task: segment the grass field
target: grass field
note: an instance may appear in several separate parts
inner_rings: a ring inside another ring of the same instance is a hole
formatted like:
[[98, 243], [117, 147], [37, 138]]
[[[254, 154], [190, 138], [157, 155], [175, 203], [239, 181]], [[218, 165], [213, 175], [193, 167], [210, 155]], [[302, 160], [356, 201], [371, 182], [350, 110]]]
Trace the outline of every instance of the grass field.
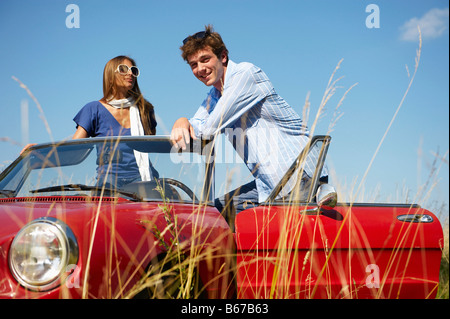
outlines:
[[[173, 281], [179, 282], [180, 287], [172, 297], [179, 298], [195, 298], [201, 296], [201, 291], [195, 291], [196, 287], [196, 280], [195, 265], [198, 260], [208, 257], [201, 255], [184, 255], [180, 248], [182, 246], [175, 242], [176, 245], [169, 245], [160, 238], [162, 232], [177, 232], [172, 223], [168, 223], [168, 229], [159, 232], [155, 231], [155, 236], [160, 239], [163, 244], [167, 245], [169, 252], [166, 257], [166, 262], [171, 267], [155, 267], [142, 281], [138, 287], [129, 293], [126, 297], [132, 297], [143, 288], [154, 285], [161, 282], [161, 278], [166, 274], [170, 274]], [[442, 248], [442, 254], [439, 286], [436, 299], [449, 299], [449, 209], [446, 205], [442, 204], [435, 207], [424, 207], [432, 212], [439, 217], [444, 231], [444, 245]], [[393, 123], [414, 80], [419, 64], [422, 44], [420, 39], [419, 48], [417, 52], [415, 69], [411, 76], [409, 85], [390, 123], [377, 148], [374, 152], [373, 156], [359, 185], [349, 190], [341, 185], [334, 185], [338, 191], [345, 192], [351, 192], [351, 194], [346, 194], [341, 197], [360, 199], [364, 199], [363, 193], [364, 181]], [[324, 96], [314, 119], [309, 126], [311, 131], [314, 135], [315, 128], [325, 106], [330, 99], [335, 94], [337, 84], [340, 79], [334, 79], [335, 72], [340, 67], [339, 63], [329, 80]], [[39, 103], [34, 97], [29, 89], [21, 82], [18, 79], [14, 78], [28, 93], [36, 104], [41, 114], [49, 134], [50, 139], [53, 139], [51, 130], [46, 121], [41, 107]], [[354, 86], [354, 84], [345, 92], [337, 105], [336, 110], [340, 108], [346, 96]], [[309, 112], [309, 102], [307, 101], [302, 113], [303, 118], [308, 118]], [[339, 116], [338, 116], [330, 123], [329, 130], [330, 132], [335, 129]], [[415, 198], [427, 199], [429, 194], [418, 194]], [[7, 142], [12, 142], [6, 137], [2, 137], [0, 141]], [[425, 192], [432, 191], [433, 187], [425, 188]], [[154, 295], [149, 297], [159, 297], [156, 290]], [[433, 184], [433, 178], [426, 184]], [[164, 204], [167, 210], [167, 203]], [[443, 163], [437, 163], [438, 166]], [[168, 222], [171, 216], [168, 216]], [[418, 204], [423, 205], [420, 201]]]

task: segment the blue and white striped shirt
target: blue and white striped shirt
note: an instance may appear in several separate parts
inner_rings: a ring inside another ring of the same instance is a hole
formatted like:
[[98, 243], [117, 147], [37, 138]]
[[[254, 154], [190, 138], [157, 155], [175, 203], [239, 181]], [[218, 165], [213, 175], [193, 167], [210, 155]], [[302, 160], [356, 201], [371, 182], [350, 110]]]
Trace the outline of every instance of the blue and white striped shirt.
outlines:
[[[259, 202], [264, 202], [309, 141], [309, 131], [293, 108], [286, 103], [284, 99], [277, 94], [266, 74], [259, 68], [250, 63], [245, 62], [237, 64], [229, 60], [225, 76], [223, 91], [221, 92], [214, 87], [210, 91], [207, 97], [193, 117], [189, 120], [195, 131], [196, 137], [212, 137], [216, 134], [224, 132], [255, 178]], [[304, 171], [311, 177], [315, 167], [309, 168], [307, 164]]]

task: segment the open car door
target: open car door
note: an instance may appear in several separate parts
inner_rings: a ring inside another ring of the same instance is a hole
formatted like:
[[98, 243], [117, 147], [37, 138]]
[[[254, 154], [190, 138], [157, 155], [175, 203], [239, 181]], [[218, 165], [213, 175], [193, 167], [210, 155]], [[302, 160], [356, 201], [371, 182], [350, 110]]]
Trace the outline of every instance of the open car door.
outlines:
[[[415, 205], [401, 205], [341, 203], [337, 204], [337, 194], [329, 184], [319, 185], [319, 180], [331, 138], [327, 136], [319, 136], [312, 139], [271, 195], [266, 203], [240, 212], [236, 217], [237, 275], [238, 297], [245, 298], [434, 298], [437, 291], [443, 242], [442, 228], [437, 218], [430, 212]], [[305, 164], [315, 159], [316, 167], [315, 172], [306, 183], [304, 177]]]

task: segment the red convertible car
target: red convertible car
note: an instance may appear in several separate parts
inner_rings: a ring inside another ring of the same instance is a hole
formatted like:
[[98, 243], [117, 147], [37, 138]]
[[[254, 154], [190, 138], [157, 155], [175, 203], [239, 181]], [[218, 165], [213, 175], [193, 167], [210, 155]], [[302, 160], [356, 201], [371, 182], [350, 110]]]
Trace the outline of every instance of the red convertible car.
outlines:
[[[215, 190], [214, 141], [197, 141], [184, 150], [174, 148], [167, 137], [147, 137], [93, 138], [38, 145], [30, 148], [0, 174], [0, 298], [326, 298], [434, 298], [437, 290], [443, 241], [443, 228], [434, 214], [416, 205], [394, 205], [338, 203], [336, 192], [329, 184], [320, 184], [319, 179], [331, 138], [317, 135], [301, 153], [265, 203], [248, 207], [237, 215], [231, 226], [214, 206]], [[148, 181], [124, 181], [117, 173], [130, 151], [148, 155], [152, 178]], [[300, 182], [304, 163], [311, 158], [317, 162], [315, 172], [307, 184]]]

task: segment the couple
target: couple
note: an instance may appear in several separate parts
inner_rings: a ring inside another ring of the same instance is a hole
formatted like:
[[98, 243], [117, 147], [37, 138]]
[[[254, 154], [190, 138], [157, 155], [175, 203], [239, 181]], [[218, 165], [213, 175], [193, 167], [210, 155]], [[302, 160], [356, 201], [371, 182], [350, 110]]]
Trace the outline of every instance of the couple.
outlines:
[[[256, 179], [221, 198], [216, 199], [216, 207], [222, 212], [228, 209], [238, 212], [243, 209], [243, 204], [250, 202], [254, 204], [264, 202], [302, 150], [309, 141], [308, 130], [297, 113], [275, 91], [267, 76], [262, 70], [250, 63], [235, 63], [229, 59], [228, 51], [220, 35], [207, 25], [205, 31], [201, 31], [184, 39], [181, 48], [183, 58], [189, 65], [195, 77], [208, 86], [213, 86], [192, 119], [180, 118], [172, 126], [171, 139], [177, 147], [185, 148], [191, 139], [206, 137], [211, 138], [220, 133], [237, 132], [228, 137]], [[119, 56], [109, 61], [105, 67], [103, 79], [103, 99], [89, 103], [73, 118], [78, 126], [73, 138], [115, 135], [153, 135], [156, 131], [156, 123], [153, 105], [142, 97], [137, 81], [139, 70], [131, 57]], [[123, 157], [134, 170], [131, 175], [128, 167], [126, 176], [119, 176], [125, 183], [137, 180], [144, 180], [144, 174], [135, 163], [141, 159], [131, 150], [123, 150]], [[305, 172], [310, 173], [306, 167]]]

